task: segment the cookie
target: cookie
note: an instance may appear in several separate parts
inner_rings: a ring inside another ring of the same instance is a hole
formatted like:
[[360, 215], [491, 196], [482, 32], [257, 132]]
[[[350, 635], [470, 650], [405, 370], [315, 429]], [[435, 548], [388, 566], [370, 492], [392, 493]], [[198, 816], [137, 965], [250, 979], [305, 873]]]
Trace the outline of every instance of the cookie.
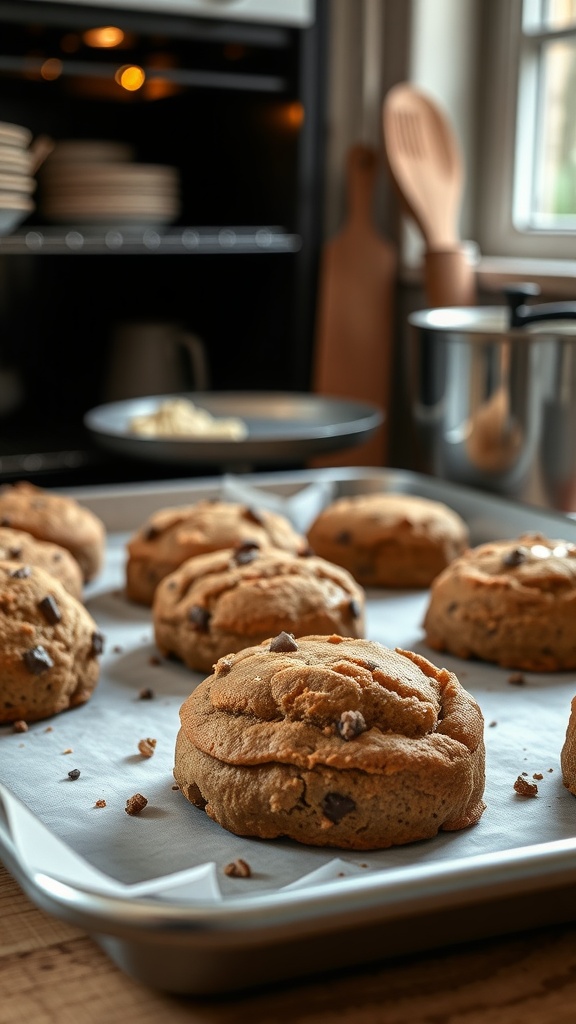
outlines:
[[563, 785], [574, 795], [576, 795], [576, 695], [571, 699], [571, 704], [564, 742], [561, 751], [560, 762], [561, 766]]
[[576, 636], [574, 615], [576, 606], [576, 545], [562, 540], [551, 540], [539, 533], [525, 533], [514, 539], [484, 543], [465, 552], [440, 574], [432, 585], [423, 624], [427, 646], [437, 651], [445, 651], [464, 659], [480, 659], [510, 669], [551, 672], [576, 668]]
[[78, 503], [74, 498], [46, 490], [26, 481], [20, 481], [14, 484], [3, 485], [0, 489], [0, 525], [26, 531], [35, 538], [57, 544], [69, 550], [81, 567], [84, 583], [92, 580], [102, 569], [105, 554], [106, 532], [103, 522], [92, 511]]
[[175, 570], [188, 558], [213, 551], [248, 543], [263, 549], [276, 548], [300, 555], [308, 550], [307, 540], [294, 529], [288, 519], [274, 511], [255, 508], [236, 502], [201, 500], [194, 504], [180, 507], [162, 509], [153, 513], [128, 541], [127, 550], [125, 594], [128, 599], [141, 604], [152, 605], [155, 590], [160, 580]]
[[174, 761], [174, 778], [183, 795], [222, 827], [238, 835], [267, 839], [286, 837], [311, 846], [330, 846], [356, 850], [384, 848], [433, 837], [441, 830], [456, 831], [478, 822], [484, 810], [485, 760], [483, 717], [479, 706], [454, 674], [409, 651], [389, 649], [373, 641], [332, 636], [311, 636], [295, 639], [285, 632], [272, 639], [220, 660], [211, 675], [201, 682], [181, 707]]
[[346, 570], [317, 557], [303, 557], [279, 550], [257, 548], [247, 544], [235, 549], [226, 549], [189, 559], [159, 583], [155, 593], [152, 613], [156, 643], [162, 655], [174, 655], [193, 670], [210, 672], [217, 660], [225, 655], [259, 643], [284, 629], [297, 636], [313, 633], [339, 633], [352, 637], [363, 637], [365, 622], [365, 596], [363, 590]]
[[309, 528], [307, 536], [314, 553], [347, 569], [363, 587], [424, 588], [469, 544], [469, 532], [466, 523], [456, 512], [443, 503], [412, 495], [382, 493], [371, 493], [338, 498], [320, 512]]
[[47, 718], [88, 701], [98, 682], [100, 670], [99, 657], [103, 650], [104, 639], [96, 623], [82, 602], [69, 593], [58, 579], [41, 567], [3, 560], [0, 564], [0, 724], [21, 720], [31, 722]]
[[57, 544], [37, 539], [27, 532], [6, 527], [0, 527], [0, 560], [8, 560], [41, 567], [59, 579], [66, 589], [80, 601], [83, 596], [83, 580], [82, 571], [79, 564], [69, 550]]

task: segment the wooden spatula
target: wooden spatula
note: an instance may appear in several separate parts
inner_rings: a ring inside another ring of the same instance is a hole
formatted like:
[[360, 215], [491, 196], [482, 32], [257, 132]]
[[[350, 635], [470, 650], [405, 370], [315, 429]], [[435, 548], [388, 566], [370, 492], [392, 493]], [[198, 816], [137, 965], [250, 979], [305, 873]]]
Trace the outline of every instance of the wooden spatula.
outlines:
[[[396, 252], [394, 246], [380, 235], [374, 225], [372, 210], [379, 156], [375, 148], [359, 143], [350, 148], [347, 159], [348, 214], [346, 221], [337, 234], [326, 243], [321, 260], [313, 374], [313, 388], [316, 393], [372, 401], [388, 413], [393, 331], [393, 299], [396, 276]], [[314, 459], [314, 466], [368, 465], [381, 466], [387, 464], [387, 420], [368, 441], [352, 449]]]
[[400, 83], [388, 91], [383, 104], [383, 125], [385, 152], [390, 172], [405, 209], [421, 230], [426, 244], [425, 263], [425, 288], [431, 306], [475, 305], [476, 301], [475, 273], [459, 238], [459, 218], [464, 179], [463, 164], [456, 138], [445, 115], [431, 99], [410, 83]]

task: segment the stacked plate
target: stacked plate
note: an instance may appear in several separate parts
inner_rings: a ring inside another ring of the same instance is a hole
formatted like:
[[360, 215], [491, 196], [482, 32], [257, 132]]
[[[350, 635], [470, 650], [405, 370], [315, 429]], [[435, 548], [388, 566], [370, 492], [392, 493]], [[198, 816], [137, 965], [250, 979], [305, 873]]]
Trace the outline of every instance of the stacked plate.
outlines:
[[130, 145], [109, 141], [87, 140], [66, 140], [56, 143], [41, 172], [41, 209], [44, 217], [54, 222], [72, 224], [89, 229], [114, 227], [139, 228], [169, 224], [177, 218], [180, 212], [180, 185], [178, 168], [166, 165], [137, 163], [133, 159], [133, 153]]
[[35, 203], [32, 197], [37, 185], [36, 179], [31, 172], [33, 163], [29, 148], [32, 138], [32, 133], [27, 127], [0, 121], [0, 236], [10, 234], [35, 208]]

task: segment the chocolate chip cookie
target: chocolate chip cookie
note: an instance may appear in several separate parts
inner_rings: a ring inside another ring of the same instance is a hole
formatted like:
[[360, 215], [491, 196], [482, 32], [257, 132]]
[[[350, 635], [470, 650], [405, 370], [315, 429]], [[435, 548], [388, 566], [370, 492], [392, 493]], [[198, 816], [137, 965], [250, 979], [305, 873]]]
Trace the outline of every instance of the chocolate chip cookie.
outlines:
[[382, 493], [371, 493], [338, 498], [320, 512], [308, 530], [309, 543], [316, 554], [346, 568], [364, 587], [407, 588], [424, 588], [469, 544], [469, 530], [463, 519], [452, 509], [440, 502], [413, 495]]
[[435, 836], [439, 830], [459, 830], [478, 822], [484, 810], [485, 756], [482, 710], [454, 674], [409, 651], [389, 649], [376, 642], [333, 635], [295, 638], [285, 631], [270, 640], [219, 660], [212, 674], [199, 684], [180, 709], [181, 726], [176, 740], [174, 776], [183, 796], [232, 833], [263, 838], [287, 837], [307, 845], [363, 850], [389, 847]]
[[576, 795], [576, 696], [574, 696], [571, 701], [570, 709], [564, 742], [562, 746], [560, 759], [563, 784], [573, 795]]
[[298, 556], [284, 551], [259, 548], [247, 543], [235, 549], [226, 549], [191, 558], [159, 583], [155, 593], [152, 611], [156, 643], [162, 654], [175, 656], [193, 670], [210, 672], [217, 660], [225, 655], [259, 643], [284, 629], [297, 636], [313, 633], [340, 633], [345, 636], [360, 637], [364, 635], [365, 615], [365, 596], [363, 590], [346, 570], [317, 557]]
[[81, 566], [84, 583], [92, 580], [100, 571], [103, 565], [106, 539], [106, 532], [103, 522], [89, 509], [70, 496], [51, 492], [26, 481], [20, 481], [14, 484], [3, 485], [0, 489], [0, 525], [26, 531], [38, 539], [55, 543], [69, 550]]
[[127, 545], [126, 578], [125, 594], [128, 599], [141, 604], [152, 605], [155, 590], [160, 580], [176, 569], [188, 558], [213, 551], [248, 543], [263, 550], [274, 548], [300, 555], [308, 550], [307, 540], [293, 528], [289, 520], [277, 512], [253, 507], [239, 503], [205, 499], [191, 505], [159, 510], [152, 514], [130, 539]]
[[65, 589], [61, 582], [41, 567], [3, 560], [0, 564], [0, 724], [22, 720], [31, 722], [46, 718], [88, 701], [98, 682], [104, 639], [96, 623], [84, 605]]
[[514, 539], [489, 542], [470, 549], [454, 561], [433, 582], [424, 620], [426, 642], [433, 650], [446, 651], [465, 659], [476, 658], [511, 669], [552, 672], [576, 668], [576, 545], [563, 540], [551, 540], [539, 533], [525, 533]]
[[57, 544], [37, 539], [27, 532], [6, 527], [0, 527], [0, 560], [7, 560], [39, 566], [58, 578], [69, 592], [79, 600], [83, 598], [83, 575], [79, 564], [69, 550]]

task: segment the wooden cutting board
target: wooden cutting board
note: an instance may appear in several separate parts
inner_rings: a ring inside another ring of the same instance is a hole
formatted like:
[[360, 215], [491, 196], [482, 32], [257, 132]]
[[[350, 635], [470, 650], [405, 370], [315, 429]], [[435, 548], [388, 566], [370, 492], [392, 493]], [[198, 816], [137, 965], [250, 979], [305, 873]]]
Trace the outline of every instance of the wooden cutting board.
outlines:
[[388, 412], [392, 363], [393, 303], [396, 278], [397, 258], [394, 246], [382, 237], [373, 222], [374, 191], [379, 165], [377, 149], [359, 143], [350, 149], [347, 158], [347, 190], [348, 208], [345, 222], [337, 234], [325, 244], [320, 268], [312, 387], [316, 394], [372, 401], [386, 413], [384, 423], [368, 441], [343, 451], [314, 458], [312, 466], [386, 465], [388, 454]]

